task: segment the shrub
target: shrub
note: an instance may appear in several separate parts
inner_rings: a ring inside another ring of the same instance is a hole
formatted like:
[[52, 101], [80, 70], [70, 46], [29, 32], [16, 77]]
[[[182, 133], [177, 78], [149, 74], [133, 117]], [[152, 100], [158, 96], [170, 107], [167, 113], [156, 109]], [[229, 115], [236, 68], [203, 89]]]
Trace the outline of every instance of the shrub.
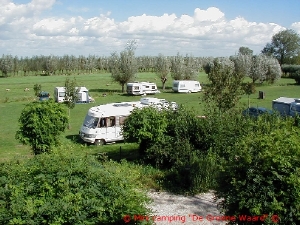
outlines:
[[150, 201], [143, 191], [137, 189], [139, 173], [128, 166], [126, 162], [119, 164], [115, 162], [109, 162], [101, 163], [94, 157], [89, 155], [83, 156], [59, 152], [55, 152], [51, 154], [41, 154], [27, 161], [20, 163], [9, 163], [3, 164], [0, 168], [0, 224], [113, 224], [122, 224], [122, 219], [124, 215], [148, 215], [149, 211], [144, 205]]
[[[299, 208], [300, 202], [300, 181], [299, 177], [300, 173], [300, 149], [299, 136], [300, 132], [298, 127], [294, 126], [294, 120], [280, 120], [273, 117], [269, 120], [262, 117], [257, 120], [253, 126], [251, 132], [236, 141], [235, 145], [232, 145], [227, 148], [228, 158], [222, 169], [217, 180], [218, 184], [217, 193], [218, 198], [224, 199], [222, 202], [222, 209], [226, 215], [251, 215], [256, 216], [265, 214], [272, 215], [278, 215], [280, 219], [280, 224], [299, 224], [300, 220], [300, 212]], [[269, 218], [264, 224], [272, 223]], [[253, 224], [263, 224], [258, 222], [253, 222]]]
[[54, 102], [53, 100], [48, 100], [50, 101], [34, 102], [30, 103], [25, 106], [21, 113], [19, 120], [19, 129], [16, 133], [16, 139], [22, 143], [31, 146], [33, 150], [34, 154], [39, 154], [43, 152], [48, 152], [53, 147], [59, 145], [59, 136], [66, 128], [68, 122], [68, 118], [67, 113], [64, 106], [60, 104]]

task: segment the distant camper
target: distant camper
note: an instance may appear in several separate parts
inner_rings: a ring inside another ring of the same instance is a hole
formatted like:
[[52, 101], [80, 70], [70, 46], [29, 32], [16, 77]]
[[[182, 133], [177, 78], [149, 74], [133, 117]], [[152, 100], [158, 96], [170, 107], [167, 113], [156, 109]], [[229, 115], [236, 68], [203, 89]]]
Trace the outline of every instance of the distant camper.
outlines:
[[202, 88], [199, 82], [200, 81], [183, 80], [174, 80], [173, 83], [172, 89], [174, 92], [185, 93], [193, 93], [200, 92]]
[[[78, 99], [76, 103], [90, 103], [91, 97], [89, 96], [88, 89], [85, 87], [76, 87], [76, 88], [78, 91]], [[55, 87], [54, 92], [54, 97], [55, 101], [60, 103], [65, 101], [65, 87]]]
[[154, 94], [159, 93], [161, 92], [157, 89], [157, 85], [155, 83], [145, 82], [135, 82], [131, 83], [127, 83], [127, 93], [130, 95], [139, 95]]

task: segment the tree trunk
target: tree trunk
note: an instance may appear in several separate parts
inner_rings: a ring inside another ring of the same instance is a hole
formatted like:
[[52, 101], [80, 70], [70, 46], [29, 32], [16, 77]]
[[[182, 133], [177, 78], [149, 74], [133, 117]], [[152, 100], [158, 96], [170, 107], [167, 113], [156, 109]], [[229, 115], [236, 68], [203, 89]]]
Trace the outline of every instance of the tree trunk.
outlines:
[[124, 93], [124, 88], [125, 84], [122, 84], [122, 93]]
[[165, 89], [165, 83], [167, 82], [163, 82], [162, 88], [164, 92]]

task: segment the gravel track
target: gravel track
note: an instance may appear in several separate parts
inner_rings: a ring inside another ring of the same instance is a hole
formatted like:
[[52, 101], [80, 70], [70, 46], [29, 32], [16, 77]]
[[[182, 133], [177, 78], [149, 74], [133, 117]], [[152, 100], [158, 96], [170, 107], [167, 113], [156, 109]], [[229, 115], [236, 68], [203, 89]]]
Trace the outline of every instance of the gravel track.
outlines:
[[[157, 217], [153, 217], [157, 225], [175, 225], [179, 224], [190, 225], [194, 225], [198, 224], [205, 225], [215, 225], [226, 224], [225, 220], [221, 221], [220, 218], [221, 214], [218, 209], [217, 204], [214, 200], [214, 196], [213, 192], [210, 192], [193, 196], [174, 195], [167, 192], [161, 192], [149, 191], [149, 196], [153, 201], [149, 206]], [[216, 218], [211, 218], [214, 216]]]

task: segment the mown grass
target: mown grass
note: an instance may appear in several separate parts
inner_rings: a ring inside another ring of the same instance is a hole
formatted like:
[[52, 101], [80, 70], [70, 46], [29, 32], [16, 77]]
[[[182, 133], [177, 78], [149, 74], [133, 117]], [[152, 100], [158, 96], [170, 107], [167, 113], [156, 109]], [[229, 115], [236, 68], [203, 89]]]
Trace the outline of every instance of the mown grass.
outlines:
[[[34, 96], [33, 86], [37, 83], [42, 85], [42, 90], [53, 93], [54, 87], [59, 86], [63, 86], [66, 76], [62, 75], [56, 76], [33, 76], [0, 78], [0, 161], [6, 161], [15, 158], [21, 159], [31, 157], [30, 147], [19, 144], [15, 137], [16, 130], [18, 129], [18, 120], [22, 110], [26, 104], [35, 99]], [[79, 145], [84, 145], [77, 136], [88, 109], [93, 106], [111, 102], [136, 101], [141, 98], [138, 96], [131, 96], [121, 93], [121, 86], [111, 80], [110, 74], [104, 73], [102, 74], [90, 74], [74, 75], [77, 81], [79, 86], [86, 86], [89, 90], [91, 96], [95, 98], [96, 102], [89, 104], [78, 104], [71, 111], [70, 123], [71, 127], [62, 135], [61, 139], [63, 143], [75, 143]], [[300, 87], [295, 85], [294, 79], [282, 79], [273, 85], [258, 85], [256, 89], [256, 93], [250, 96], [250, 101], [252, 106], [261, 106], [271, 108], [272, 100], [282, 96], [291, 97], [300, 97]], [[165, 91], [155, 96], [182, 104], [189, 108], [193, 108], [199, 114], [203, 114], [204, 105], [200, 104], [203, 93], [183, 94], [173, 93], [171, 89], [172, 83], [171, 77], [167, 82]], [[109, 156], [116, 159], [120, 159], [126, 156], [129, 160], [137, 157], [136, 153], [137, 145], [119, 143], [112, 145], [108, 145], [98, 148], [91, 145], [87, 146], [86, 148], [90, 154], [95, 154], [101, 152], [107, 152]], [[161, 83], [158, 77], [153, 73], [138, 73], [136, 81], [145, 81], [156, 82], [161, 91]], [[248, 102], [248, 96], [244, 95], [241, 99], [239, 106], [241, 108], [245, 108]], [[206, 74], [200, 72], [199, 81], [203, 84], [207, 84], [208, 80]], [[258, 91], [264, 91], [266, 95], [266, 99], [258, 99]], [[107, 97], [102, 97], [103, 93], [107, 93]], [[31, 91], [23, 91], [28, 87]], [[10, 92], [5, 90], [10, 88]], [[120, 155], [120, 146], [122, 149]], [[82, 147], [77, 150], [81, 151]]]

